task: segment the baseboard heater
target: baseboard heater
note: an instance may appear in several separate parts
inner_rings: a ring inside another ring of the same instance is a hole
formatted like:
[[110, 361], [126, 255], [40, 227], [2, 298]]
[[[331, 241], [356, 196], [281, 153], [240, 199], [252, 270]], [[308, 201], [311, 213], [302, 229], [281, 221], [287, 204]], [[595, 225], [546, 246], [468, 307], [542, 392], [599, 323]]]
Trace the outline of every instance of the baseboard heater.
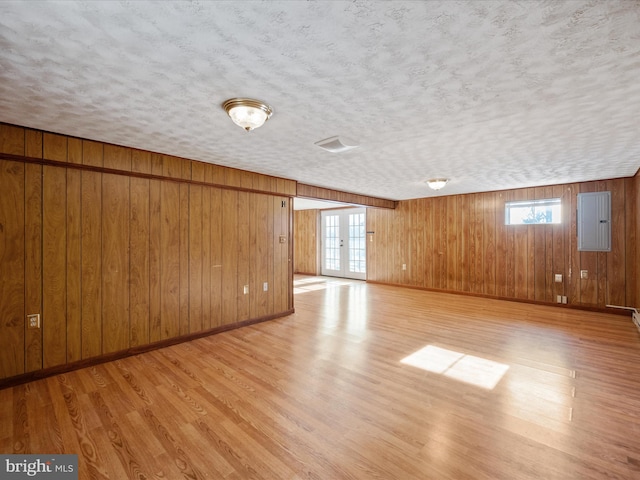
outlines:
[[627, 310], [632, 312], [632, 320], [640, 332], [640, 313], [637, 308], [631, 307], [622, 306], [614, 305], [606, 305], [606, 307], [616, 308], [621, 309]]

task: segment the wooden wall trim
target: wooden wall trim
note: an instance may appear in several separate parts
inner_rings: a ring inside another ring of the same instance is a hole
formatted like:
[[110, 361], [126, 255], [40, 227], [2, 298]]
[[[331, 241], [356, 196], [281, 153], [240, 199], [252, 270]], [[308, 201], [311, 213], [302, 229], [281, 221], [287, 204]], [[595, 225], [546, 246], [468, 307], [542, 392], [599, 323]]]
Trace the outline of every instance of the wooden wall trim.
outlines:
[[136, 178], [154, 180], [162, 180], [185, 184], [214, 187], [222, 189], [264, 194], [276, 196], [288, 195], [287, 193], [281, 192], [236, 186], [219, 183], [195, 180], [167, 175], [154, 174], [124, 170], [97, 166], [85, 164], [79, 164], [66, 161], [60, 161], [2, 153], [0, 151], [0, 160], [16, 161], [28, 164], [61, 167], [82, 171], [87, 171], [117, 175]]
[[166, 339], [149, 344], [133, 347], [90, 358], [39, 370], [11, 377], [0, 379], [0, 390], [18, 385], [80, 369], [89, 367], [108, 362], [171, 346], [177, 344], [192, 341], [201, 338], [275, 319], [284, 317], [295, 313], [295, 309], [291, 308], [289, 310], [276, 314], [250, 319], [235, 323], [218, 326], [207, 330]]
[[362, 195], [304, 184], [298, 182], [296, 197], [334, 201], [372, 207], [392, 209], [396, 208], [397, 202], [392, 200]]

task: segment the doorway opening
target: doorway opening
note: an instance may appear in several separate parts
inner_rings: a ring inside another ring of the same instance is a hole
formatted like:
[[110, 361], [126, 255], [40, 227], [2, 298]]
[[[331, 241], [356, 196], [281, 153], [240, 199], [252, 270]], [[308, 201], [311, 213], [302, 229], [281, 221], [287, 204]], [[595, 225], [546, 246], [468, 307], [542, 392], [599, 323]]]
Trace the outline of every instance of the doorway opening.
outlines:
[[322, 275], [356, 279], [366, 280], [366, 208], [353, 208], [341, 210], [323, 210], [321, 216], [321, 249]]

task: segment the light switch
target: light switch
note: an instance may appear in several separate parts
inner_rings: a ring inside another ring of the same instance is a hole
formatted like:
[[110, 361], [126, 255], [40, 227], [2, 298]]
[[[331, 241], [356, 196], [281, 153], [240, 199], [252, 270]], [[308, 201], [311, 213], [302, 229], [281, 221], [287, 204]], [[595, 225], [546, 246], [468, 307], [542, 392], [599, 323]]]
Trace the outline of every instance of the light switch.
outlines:
[[555, 282], [557, 283], [561, 283], [563, 279], [563, 275], [561, 274], [555, 274]]
[[588, 270], [580, 270], [580, 278], [583, 279], [587, 279], [588, 277]]

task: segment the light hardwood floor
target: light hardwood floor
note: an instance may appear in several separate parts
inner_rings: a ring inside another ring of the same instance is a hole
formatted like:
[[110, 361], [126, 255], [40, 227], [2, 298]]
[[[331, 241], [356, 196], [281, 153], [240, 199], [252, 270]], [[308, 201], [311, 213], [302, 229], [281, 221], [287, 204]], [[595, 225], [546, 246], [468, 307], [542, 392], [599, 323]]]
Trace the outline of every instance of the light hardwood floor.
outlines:
[[80, 479], [98, 478], [323, 479], [640, 479], [640, 335], [628, 317], [452, 295], [318, 277], [296, 277], [294, 315], [0, 391], [0, 453], [79, 453]]

